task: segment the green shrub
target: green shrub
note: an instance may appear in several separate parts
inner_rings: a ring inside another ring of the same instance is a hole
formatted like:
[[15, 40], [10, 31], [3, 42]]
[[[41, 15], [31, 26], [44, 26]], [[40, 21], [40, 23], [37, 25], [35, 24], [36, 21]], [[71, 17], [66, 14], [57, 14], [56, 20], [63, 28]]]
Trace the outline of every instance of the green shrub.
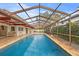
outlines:
[[[57, 34], [57, 27], [58, 29], [58, 33], [67, 34], [69, 34], [69, 23], [66, 23], [68, 24], [64, 25], [52, 28], [52, 34], [56, 34], [57, 35], [63, 39], [67, 40], [68, 41], [69, 40], [69, 36], [65, 35]], [[73, 24], [71, 21], [70, 25], [71, 23], [71, 31], [72, 35], [74, 35], [79, 36], [79, 25], [77, 23], [73, 22]], [[79, 44], [79, 37], [72, 37], [72, 41], [78, 44]]]

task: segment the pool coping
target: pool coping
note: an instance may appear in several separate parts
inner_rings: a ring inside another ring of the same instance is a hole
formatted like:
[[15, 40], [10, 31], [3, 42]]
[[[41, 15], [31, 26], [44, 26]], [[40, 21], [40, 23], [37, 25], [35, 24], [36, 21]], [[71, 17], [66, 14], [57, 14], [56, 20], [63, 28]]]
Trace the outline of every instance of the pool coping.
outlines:
[[63, 42], [57, 39], [57, 38], [52, 35], [49, 35], [45, 33], [46, 37], [47, 36], [57, 44], [67, 52], [71, 55], [74, 56], [79, 56], [79, 50], [77, 50], [71, 46], [67, 44], [63, 43], [61, 43]]

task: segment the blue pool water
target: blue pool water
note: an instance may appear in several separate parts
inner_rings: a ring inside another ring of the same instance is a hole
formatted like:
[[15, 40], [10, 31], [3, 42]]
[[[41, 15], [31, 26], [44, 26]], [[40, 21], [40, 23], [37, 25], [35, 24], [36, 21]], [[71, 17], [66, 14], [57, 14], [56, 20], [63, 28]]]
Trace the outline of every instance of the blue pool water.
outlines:
[[50, 39], [45, 35], [31, 35], [27, 37], [22, 39], [22, 40], [19, 41], [15, 43], [8, 46], [9, 47], [5, 47], [5, 48], [0, 50], [0, 56], [67, 56], [71, 55], [68, 53], [56, 44], [55, 42], [51, 41], [51, 39]]

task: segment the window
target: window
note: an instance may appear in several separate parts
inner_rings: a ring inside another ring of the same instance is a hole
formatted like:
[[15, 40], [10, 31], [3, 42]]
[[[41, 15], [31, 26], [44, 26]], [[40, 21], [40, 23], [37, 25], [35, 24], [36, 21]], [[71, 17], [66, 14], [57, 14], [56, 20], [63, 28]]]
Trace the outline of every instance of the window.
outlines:
[[1, 28], [1, 30], [4, 30], [5, 28], [6, 27], [2, 25]]
[[11, 27], [11, 31], [15, 31], [15, 27]]
[[23, 28], [21, 28], [21, 31], [23, 31]]
[[18, 28], [19, 31], [23, 31], [23, 28], [21, 27]]
[[28, 28], [26, 28], [26, 33], [28, 33]]

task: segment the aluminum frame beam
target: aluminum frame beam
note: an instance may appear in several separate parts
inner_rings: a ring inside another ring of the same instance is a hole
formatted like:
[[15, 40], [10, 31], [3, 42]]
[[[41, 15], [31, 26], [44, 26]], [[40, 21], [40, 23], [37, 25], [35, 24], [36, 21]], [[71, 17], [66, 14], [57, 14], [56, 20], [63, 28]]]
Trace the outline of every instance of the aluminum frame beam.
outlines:
[[[19, 13], [24, 12], [25, 9], [25, 11], [29, 11], [30, 10], [39, 8], [39, 6], [31, 6], [33, 7], [26, 8], [23, 10], [17, 10], [17, 11], [11, 13], [15, 14]], [[42, 6], [40, 5], [40, 9], [41, 8], [52, 11], [53, 12], [55, 10], [46, 6]], [[68, 13], [57, 10], [55, 12], [66, 15], [70, 15]]]

